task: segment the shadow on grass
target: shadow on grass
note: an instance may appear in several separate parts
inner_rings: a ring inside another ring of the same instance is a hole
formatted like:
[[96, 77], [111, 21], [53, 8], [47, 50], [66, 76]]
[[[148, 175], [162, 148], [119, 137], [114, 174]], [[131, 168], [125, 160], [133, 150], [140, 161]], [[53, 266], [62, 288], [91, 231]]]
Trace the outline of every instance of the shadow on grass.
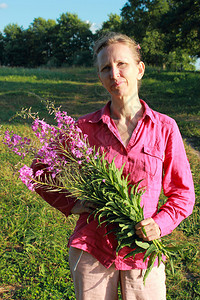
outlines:
[[[45, 100], [54, 101], [56, 106], [61, 106], [61, 110], [67, 111], [70, 116], [77, 118], [88, 113], [99, 109], [109, 100], [109, 96], [99, 82], [94, 68], [72, 68], [56, 70], [33, 69], [13, 68], [0, 68], [0, 79], [1, 83], [0, 102], [1, 109], [0, 112], [0, 122], [7, 123], [12, 116], [23, 107], [27, 108], [32, 107], [33, 111], [39, 112], [40, 118], [45, 118], [47, 122], [52, 121], [49, 117], [44, 104], [38, 98], [38, 96]], [[161, 72], [147, 68], [146, 74], [145, 74], [140, 92], [140, 97], [146, 101], [153, 109], [170, 116], [176, 120], [178, 124], [183, 137], [190, 141], [195, 148], [199, 151], [200, 123], [199, 101], [200, 89], [200, 72]], [[25, 123], [18, 118], [12, 121], [14, 123]]]

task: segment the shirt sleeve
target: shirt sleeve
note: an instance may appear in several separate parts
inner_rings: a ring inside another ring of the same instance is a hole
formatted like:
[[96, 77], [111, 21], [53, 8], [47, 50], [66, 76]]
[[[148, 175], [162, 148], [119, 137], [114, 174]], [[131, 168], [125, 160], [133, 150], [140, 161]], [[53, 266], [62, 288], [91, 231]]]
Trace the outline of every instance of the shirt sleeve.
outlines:
[[[63, 213], [66, 217], [70, 215], [71, 214], [71, 210], [75, 204], [76, 202], [76, 198], [72, 197], [67, 191], [65, 192], [56, 192], [48, 190], [44, 190], [46, 189], [40, 187], [35, 189], [36, 193], [37, 193], [49, 204], [53, 207], [57, 209]], [[40, 169], [42, 169], [45, 167], [40, 164], [38, 164], [36, 159], [35, 159], [32, 164], [31, 167], [32, 168], [34, 173]]]
[[194, 186], [191, 172], [189, 162], [186, 155], [182, 138], [179, 130], [177, 125], [174, 120], [173, 129], [169, 135], [166, 147], [164, 163], [163, 189], [164, 195], [168, 198], [167, 202], [163, 205], [161, 207], [158, 214], [153, 218], [160, 228], [161, 232], [161, 236], [167, 235], [173, 231], [180, 223], [184, 219], [189, 216], [192, 212], [195, 200]]

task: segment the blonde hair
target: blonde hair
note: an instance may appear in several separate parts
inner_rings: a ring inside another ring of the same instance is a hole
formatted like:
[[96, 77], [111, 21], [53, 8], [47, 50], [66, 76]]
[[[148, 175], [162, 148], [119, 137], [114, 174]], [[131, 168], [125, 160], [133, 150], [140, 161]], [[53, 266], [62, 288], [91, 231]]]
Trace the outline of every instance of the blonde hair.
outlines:
[[122, 43], [128, 46], [132, 51], [136, 62], [139, 63], [141, 60], [140, 46], [131, 38], [124, 34], [114, 32], [110, 32], [101, 37], [95, 42], [93, 50], [94, 50], [94, 56], [95, 64], [97, 64], [97, 56], [100, 51], [104, 48], [112, 44], [118, 43]]

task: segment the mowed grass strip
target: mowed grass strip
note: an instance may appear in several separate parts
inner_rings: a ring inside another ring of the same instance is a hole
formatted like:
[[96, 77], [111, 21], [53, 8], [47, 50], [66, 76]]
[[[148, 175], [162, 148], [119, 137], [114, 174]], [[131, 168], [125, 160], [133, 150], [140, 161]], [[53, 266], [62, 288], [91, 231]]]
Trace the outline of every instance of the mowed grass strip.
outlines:
[[[39, 197], [30, 191], [18, 180], [18, 176], [14, 166], [18, 161], [18, 157], [8, 151], [1, 141], [0, 148], [1, 169], [0, 176], [0, 195], [1, 199], [0, 212], [1, 233], [0, 238], [0, 299], [75, 299], [74, 291], [67, 260], [68, 254], [67, 242], [76, 222], [74, 216], [67, 219], [60, 213], [52, 208]], [[199, 141], [200, 130], [199, 125], [200, 120], [199, 103], [200, 88], [199, 86], [200, 72], [161, 72], [155, 69], [147, 68], [143, 81], [140, 93], [141, 97], [154, 109], [167, 114], [175, 118], [185, 139], [185, 146], [192, 170], [194, 179], [196, 194], [196, 204], [193, 214], [180, 225], [167, 239], [174, 239], [184, 245], [184, 249], [179, 251], [174, 261], [175, 277], [171, 274], [169, 266], [166, 267], [167, 277], [167, 299], [179, 300], [186, 299], [196, 300], [200, 298], [199, 269], [199, 225], [200, 181], [199, 152], [200, 148]], [[47, 99], [53, 101], [70, 115], [77, 118], [81, 115], [94, 111], [101, 107], [109, 100], [109, 96], [104, 90], [99, 82], [94, 68], [70, 68], [57, 70], [10, 68], [0, 68], [0, 81], [1, 85], [0, 94], [0, 121], [4, 129], [8, 128], [22, 135], [26, 136], [31, 134], [30, 123], [18, 118], [8, 121], [13, 115], [23, 107], [32, 107], [33, 111], [38, 112], [42, 118], [46, 117], [49, 122], [53, 122], [46, 112], [45, 105], [40, 99]], [[166, 201], [165, 197], [161, 194], [161, 202]]]

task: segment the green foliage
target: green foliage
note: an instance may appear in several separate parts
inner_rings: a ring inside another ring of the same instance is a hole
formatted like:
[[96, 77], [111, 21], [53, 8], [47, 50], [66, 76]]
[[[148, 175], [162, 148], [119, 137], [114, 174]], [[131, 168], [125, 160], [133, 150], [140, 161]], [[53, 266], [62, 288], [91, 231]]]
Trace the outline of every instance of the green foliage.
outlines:
[[3, 53], [4, 49], [3, 40], [3, 36], [1, 32], [0, 33], [0, 66], [2, 64], [3, 60]]
[[164, 13], [161, 19], [159, 24], [158, 24], [164, 34], [170, 35], [168, 36], [175, 42], [170, 44], [171, 51], [174, 51], [177, 47], [179, 48], [186, 49], [188, 53], [192, 56], [200, 56], [199, 44], [200, 36], [199, 30], [200, 16], [200, 4], [198, 0], [175, 0], [171, 1], [168, 1], [170, 6], [168, 12]]
[[25, 32], [26, 38], [27, 46], [29, 50], [29, 57], [25, 58], [27, 59], [27, 63], [30, 67], [34, 67], [48, 64], [48, 63], [51, 58], [53, 54], [53, 40], [54, 42], [56, 31], [55, 33], [56, 22], [53, 20], [46, 20], [42, 18], [35, 18], [33, 22]]
[[166, 62], [166, 67], [171, 70], [178, 71], [184, 70], [187, 71], [194, 71], [195, 69], [194, 62], [195, 64], [195, 59], [189, 56], [184, 50], [180, 49], [175, 49], [177, 50], [171, 51], [169, 52], [167, 61]]
[[40, 17], [35, 19], [26, 31], [21, 27], [15, 24], [9, 24], [4, 29], [3, 35], [0, 41], [0, 61], [3, 65], [33, 67], [47, 65], [51, 67], [61, 66], [65, 64], [70, 65], [91, 65], [92, 61], [92, 50], [91, 48], [93, 40], [93, 35], [90, 29], [90, 24], [80, 20], [77, 15], [68, 13], [61, 15], [57, 22], [53, 20], [46, 20]]
[[176, 1], [162, 0], [143, 1], [139, 0], [128, 0], [121, 10], [121, 15], [113, 14], [108, 15], [108, 20], [104, 21], [101, 28], [97, 30], [94, 34], [91, 31], [91, 24], [81, 21], [77, 15], [68, 12], [63, 14], [56, 20], [46, 20], [40, 17], [34, 19], [27, 30], [25, 30], [16, 24], [8, 24], [0, 35], [0, 64], [8, 66], [18, 66], [31, 67], [46, 66], [50, 67], [71, 66], [92, 66], [93, 43], [102, 34], [109, 31], [122, 32], [134, 38], [142, 47], [142, 53], [146, 63], [154, 66], [165, 67], [182, 70], [193, 70], [192, 61], [200, 56], [199, 37], [199, 26], [200, 6], [197, 0]]
[[162, 255], [165, 255], [170, 261], [173, 270], [173, 263], [171, 257], [179, 248], [172, 246], [166, 246], [160, 240], [156, 240], [149, 242], [144, 242], [138, 238], [135, 232], [135, 225], [144, 219], [143, 209], [140, 205], [141, 197], [145, 190], [139, 190], [139, 183], [136, 187], [129, 184], [128, 177], [123, 176], [124, 165], [119, 169], [115, 166], [115, 157], [110, 164], [105, 158], [105, 154], [92, 160], [85, 165], [84, 162], [81, 166], [81, 170], [77, 170], [76, 166], [70, 170], [66, 170], [63, 174], [62, 180], [56, 182], [58, 190], [67, 189], [73, 195], [84, 202], [88, 201], [93, 203], [95, 210], [88, 216], [88, 222], [90, 222], [92, 216], [98, 220], [100, 226], [104, 225], [106, 226], [115, 225], [109, 231], [109, 233], [114, 232], [117, 238], [118, 245], [116, 249], [116, 254], [125, 246], [133, 249], [125, 258], [132, 256], [134, 257], [136, 253], [143, 253], [146, 251], [144, 258], [144, 262], [148, 259], [147, 269], [144, 276], [144, 283], [152, 268], [157, 257], [159, 264], [163, 261]]
[[142, 48], [143, 58], [146, 63], [150, 65], [159, 66], [163, 66], [168, 59], [166, 54], [164, 53], [165, 45], [165, 38], [163, 34], [159, 31], [155, 29], [154, 30], [146, 31], [146, 34], [142, 42]]
[[110, 31], [115, 32], [121, 32], [122, 30], [122, 24], [121, 17], [119, 15], [110, 13], [112, 14], [110, 14], [108, 15], [109, 19], [107, 21], [103, 22], [102, 27], [98, 30], [96, 32], [95, 36], [100, 36]]
[[76, 14], [65, 13], [67, 14], [62, 14], [58, 20], [57, 31], [57, 38], [55, 44], [54, 52], [54, 56], [61, 64], [65, 63], [69, 65], [78, 64], [81, 60], [83, 64], [83, 55], [85, 58], [85, 64], [90, 67], [92, 59], [91, 51], [92, 39], [92, 33], [89, 28], [90, 28], [90, 24], [87, 23], [80, 20]]
[[27, 52], [26, 43], [24, 43], [25, 37], [25, 32], [24, 32], [22, 27], [20, 27], [16, 24], [9, 24], [4, 28], [3, 49], [3, 64], [8, 65], [15, 66], [19, 66], [23, 65], [23, 61], [27, 58], [28, 54]]
[[[185, 70], [190, 70], [191, 62], [191, 57], [199, 57], [199, 32], [198, 28], [200, 11], [200, 6], [198, 1], [194, 0], [181, 1], [155, 0], [152, 1], [128, 0], [124, 6], [121, 13], [122, 19], [121, 24], [122, 31], [130, 36], [134, 37], [136, 41], [140, 43], [145, 60], [149, 64], [163, 67], [167, 66], [173, 68], [178, 66]], [[181, 58], [178, 54], [174, 57], [172, 57], [172, 53], [176, 53], [177, 49], [181, 49]]]
[[122, 29], [125, 33], [129, 33], [129, 35], [134, 37], [137, 42], [141, 43], [141, 42], [144, 37], [149, 26], [149, 21], [150, 23], [149, 16], [149, 5], [150, 1], [146, 0], [144, 1], [138, 0], [136, 1], [128, 0], [122, 9], [121, 15], [122, 17]]

